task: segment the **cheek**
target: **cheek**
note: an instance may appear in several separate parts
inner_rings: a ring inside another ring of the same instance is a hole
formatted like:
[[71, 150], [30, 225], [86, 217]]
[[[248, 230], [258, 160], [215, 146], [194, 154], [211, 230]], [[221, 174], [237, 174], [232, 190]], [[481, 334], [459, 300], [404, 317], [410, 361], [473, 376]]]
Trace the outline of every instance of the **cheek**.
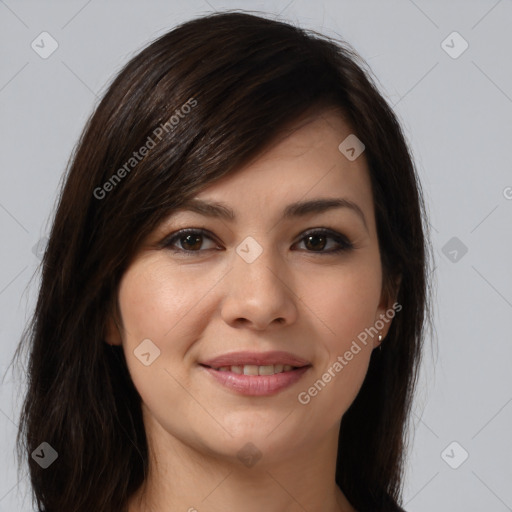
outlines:
[[125, 336], [125, 341], [130, 345], [136, 344], [146, 338], [152, 339], [163, 350], [168, 351], [169, 347], [179, 350], [180, 346], [170, 341], [182, 339], [182, 334], [186, 332], [189, 336], [194, 334], [193, 330], [200, 326], [195, 322], [190, 322], [202, 299], [209, 287], [209, 278], [196, 278], [189, 273], [184, 277], [174, 264], [171, 269], [164, 259], [154, 259], [139, 262], [127, 271], [122, 280], [119, 292], [119, 301]]
[[[123, 327], [123, 348], [129, 372], [133, 382], [143, 401], [156, 416], [162, 411], [162, 403], [167, 406], [176, 405], [188, 397], [179, 383], [186, 383], [186, 376], [182, 375], [178, 362], [183, 360], [184, 355], [189, 347], [187, 340], [195, 339], [196, 335], [202, 328], [197, 321], [196, 309], [202, 297], [201, 288], [190, 275], [185, 279], [176, 266], [171, 270], [164, 258], [153, 258], [141, 258], [128, 269], [122, 278], [119, 289], [119, 304]], [[149, 364], [145, 364], [140, 358], [142, 353], [149, 353]], [[145, 350], [139, 350], [143, 345]]]
[[357, 395], [366, 375], [373, 348], [373, 338], [364, 330], [374, 326], [381, 293], [381, 277], [380, 264], [375, 264], [373, 259], [368, 264], [340, 266], [336, 272], [331, 269], [323, 275], [318, 273], [310, 284], [314, 282], [314, 293], [301, 292], [301, 297], [305, 297], [306, 311], [312, 312], [317, 326], [318, 339], [323, 357], [314, 374], [301, 391], [304, 393], [299, 401], [318, 410], [318, 414], [324, 414], [327, 423], [335, 422], [345, 412]]
[[302, 283], [299, 295], [302, 299], [318, 325], [318, 332], [322, 332], [325, 345], [331, 355], [342, 353], [350, 347], [351, 341], [367, 328], [374, 325], [381, 296], [381, 274], [380, 263], [372, 257], [365, 261], [361, 261], [353, 264], [341, 265], [336, 269], [332, 267], [316, 274]]

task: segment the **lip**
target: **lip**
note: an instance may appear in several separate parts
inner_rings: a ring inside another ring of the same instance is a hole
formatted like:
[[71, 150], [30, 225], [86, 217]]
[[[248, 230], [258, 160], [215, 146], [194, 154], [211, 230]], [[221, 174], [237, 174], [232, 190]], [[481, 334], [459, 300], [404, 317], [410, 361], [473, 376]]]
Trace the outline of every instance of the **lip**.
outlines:
[[252, 352], [244, 351], [242, 352], [235, 352], [224, 354], [208, 360], [200, 362], [201, 365], [213, 368], [218, 368], [226, 366], [232, 366], [255, 365], [259, 366], [283, 364], [301, 368], [307, 366], [311, 366], [310, 362], [291, 353], [281, 351], [259, 352]]
[[274, 395], [298, 382], [302, 377], [311, 367], [311, 365], [304, 366], [293, 370], [272, 375], [251, 375], [237, 374], [230, 371], [219, 371], [201, 364], [200, 368], [204, 370], [217, 382], [229, 389], [246, 396], [267, 396]]
[[[236, 393], [248, 396], [268, 396], [276, 394], [298, 382], [312, 365], [309, 361], [294, 354], [282, 351], [257, 352], [244, 351], [228, 353], [200, 362], [200, 367], [217, 382]], [[271, 375], [248, 375], [240, 374], [229, 371], [219, 371], [215, 369], [230, 366], [243, 366], [245, 365], [265, 366], [270, 365], [289, 365], [297, 368], [293, 370]]]

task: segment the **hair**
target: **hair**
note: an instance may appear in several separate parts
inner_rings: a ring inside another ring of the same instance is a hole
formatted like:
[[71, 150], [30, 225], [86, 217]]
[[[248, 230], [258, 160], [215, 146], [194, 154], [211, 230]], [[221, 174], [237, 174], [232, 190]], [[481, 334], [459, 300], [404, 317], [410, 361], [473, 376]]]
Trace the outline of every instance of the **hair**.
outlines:
[[[322, 108], [338, 107], [363, 145], [370, 174], [383, 273], [383, 290], [403, 307], [391, 325], [382, 350], [373, 350], [366, 378], [356, 398], [342, 418], [335, 479], [351, 503], [359, 512], [400, 510], [408, 425], [429, 308], [428, 289], [427, 226], [421, 188], [407, 143], [394, 112], [380, 93], [365, 62], [346, 42], [286, 23], [243, 12], [221, 12], [190, 20], [165, 33], [132, 58], [115, 77], [89, 119], [68, 163], [41, 266], [41, 280], [35, 311], [22, 336], [14, 357], [19, 357], [22, 346], [28, 344], [27, 386], [17, 438], [18, 457], [28, 463], [33, 495], [40, 512], [117, 512], [125, 509], [130, 496], [142, 485], [148, 469], [148, 450], [141, 410], [141, 399], [130, 377], [122, 348], [104, 342], [108, 318], [119, 318], [117, 295], [119, 283], [144, 238], [177, 207], [216, 180], [239, 169], [275, 141], [283, 129], [308, 112], [320, 112]], [[30, 455], [44, 441], [58, 451], [58, 460], [43, 470]]]

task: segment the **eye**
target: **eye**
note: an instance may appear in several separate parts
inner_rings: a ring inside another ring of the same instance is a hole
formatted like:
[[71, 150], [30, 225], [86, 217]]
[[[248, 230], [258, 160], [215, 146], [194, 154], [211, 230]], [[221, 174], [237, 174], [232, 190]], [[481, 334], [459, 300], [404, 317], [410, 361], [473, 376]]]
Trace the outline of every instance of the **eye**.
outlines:
[[[322, 254], [330, 254], [349, 250], [353, 248], [353, 244], [343, 235], [335, 231], [323, 228], [309, 231], [303, 235], [300, 241], [301, 243], [303, 242], [308, 252], [313, 252]], [[328, 244], [329, 239], [335, 241], [335, 246], [329, 250], [324, 250]]]
[[[304, 233], [297, 244], [304, 244], [306, 252], [322, 254], [329, 254], [352, 250], [354, 245], [342, 234], [326, 228], [321, 229], [315, 229]], [[204, 248], [203, 246], [205, 239], [214, 243], [214, 237], [210, 233], [203, 229], [197, 229], [187, 228], [171, 234], [161, 244], [161, 246], [174, 252], [188, 255], [218, 248], [218, 245]], [[331, 248], [325, 249], [331, 244]]]
[[[174, 252], [181, 252], [185, 253], [200, 252], [199, 250], [203, 243], [203, 238], [212, 241], [211, 237], [207, 235], [205, 230], [201, 229], [184, 229], [172, 234], [162, 242], [162, 246], [171, 250]], [[180, 247], [175, 247], [176, 242], [182, 246]]]

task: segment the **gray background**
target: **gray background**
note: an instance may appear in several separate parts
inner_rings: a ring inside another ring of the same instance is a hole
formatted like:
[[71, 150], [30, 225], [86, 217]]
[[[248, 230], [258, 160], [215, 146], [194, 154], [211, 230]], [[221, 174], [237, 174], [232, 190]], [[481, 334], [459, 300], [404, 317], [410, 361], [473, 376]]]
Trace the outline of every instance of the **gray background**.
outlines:
[[[18, 481], [13, 449], [23, 385], [7, 367], [33, 306], [38, 277], [29, 282], [39, 262], [34, 246], [45, 236], [62, 173], [87, 118], [112, 75], [142, 46], [182, 21], [207, 12], [232, 8], [263, 11], [306, 27], [344, 38], [366, 59], [379, 81], [381, 91], [395, 107], [416, 159], [430, 213], [435, 261], [435, 330], [431, 349], [427, 349], [414, 413], [415, 433], [410, 445], [410, 458], [406, 476], [405, 499], [407, 512], [456, 511], [512, 511], [512, 386], [511, 367], [512, 271], [512, 170], [510, 152], [512, 137], [512, 0], [452, 1], [399, 0], [395, 1], [246, 1], [197, 0], [186, 3], [174, 1], [0, 1], [0, 137], [2, 148], [0, 155], [0, 219], [2, 247], [0, 270], [0, 369], [5, 378], [0, 387], [0, 511], [31, 511], [25, 467]], [[56, 51], [45, 60], [30, 47], [33, 40], [43, 47], [39, 34], [45, 30], [59, 43]], [[463, 40], [450, 34], [456, 30], [470, 46], [461, 54]], [[465, 451], [470, 455], [461, 465]]]

